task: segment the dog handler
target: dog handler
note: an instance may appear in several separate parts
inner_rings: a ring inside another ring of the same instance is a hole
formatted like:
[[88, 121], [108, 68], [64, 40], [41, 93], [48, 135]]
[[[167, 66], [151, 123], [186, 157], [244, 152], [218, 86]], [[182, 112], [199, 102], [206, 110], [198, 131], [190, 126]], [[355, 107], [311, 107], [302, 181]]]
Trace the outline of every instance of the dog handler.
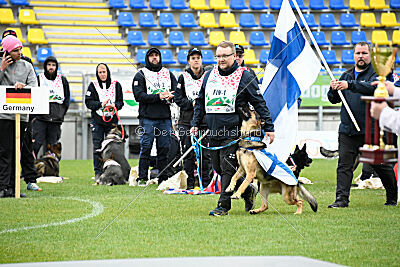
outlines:
[[[211, 70], [206, 73], [198, 97], [195, 102], [194, 115], [192, 123], [192, 131], [197, 132], [205, 115], [209, 131], [210, 146], [214, 147], [227, 145], [240, 137], [240, 133], [241, 121], [239, 117], [238, 110], [238, 106], [251, 104], [255, 109], [265, 123], [263, 128], [265, 135], [272, 143], [274, 139], [274, 128], [270, 114], [263, 97], [260, 95], [257, 82], [250, 73], [243, 68], [239, 66], [235, 59], [236, 57], [235, 47], [233, 43], [226, 41], [222, 41], [217, 47], [216, 53], [217, 65]], [[225, 190], [229, 185], [232, 177], [236, 172], [238, 165], [236, 154], [238, 147], [238, 143], [234, 143], [220, 150], [211, 150], [211, 157], [213, 166], [216, 171], [221, 177], [221, 192], [217, 207], [209, 212], [209, 215], [216, 216], [227, 215], [231, 207], [231, 199], [232, 193], [226, 193]], [[245, 201], [245, 210], [250, 211], [254, 206], [256, 194], [256, 189], [250, 184], [242, 195]], [[236, 186], [238, 189], [244, 178], [240, 178]]]

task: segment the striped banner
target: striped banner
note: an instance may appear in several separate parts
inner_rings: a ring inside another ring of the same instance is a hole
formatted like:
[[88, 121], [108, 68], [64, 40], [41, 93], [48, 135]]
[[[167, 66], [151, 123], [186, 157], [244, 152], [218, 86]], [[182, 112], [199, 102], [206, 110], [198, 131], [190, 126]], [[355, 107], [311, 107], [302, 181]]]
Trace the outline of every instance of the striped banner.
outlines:
[[6, 88], [6, 103], [11, 104], [31, 104], [31, 89], [20, 89], [10, 88]]

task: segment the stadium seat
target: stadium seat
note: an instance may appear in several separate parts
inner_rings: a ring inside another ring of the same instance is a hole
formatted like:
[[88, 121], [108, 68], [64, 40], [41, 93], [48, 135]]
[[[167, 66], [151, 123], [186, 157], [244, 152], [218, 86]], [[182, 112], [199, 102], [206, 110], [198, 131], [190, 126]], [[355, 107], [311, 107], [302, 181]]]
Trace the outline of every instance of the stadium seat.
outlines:
[[196, 22], [193, 14], [191, 13], [181, 13], [180, 16], [179, 24], [181, 27], [190, 28], [194, 27], [198, 27], [197, 23]]
[[353, 52], [353, 50], [343, 50], [342, 53], [342, 57], [341, 59], [343, 64], [349, 64], [354, 65], [355, 63]]
[[356, 23], [354, 14], [350, 13], [342, 13], [340, 17], [340, 26], [345, 27], [358, 27], [359, 25], [360, 24]]
[[250, 0], [250, 9], [255, 10], [261, 10], [268, 9], [268, 8], [265, 4], [264, 0]]
[[229, 9], [230, 8], [226, 5], [225, 0], [210, 0], [210, 9], [219, 10]]
[[344, 31], [332, 31], [331, 36], [331, 44], [334, 45], [350, 45], [350, 44], [346, 39], [346, 35]]
[[185, 9], [189, 9], [188, 8], [185, 3], [185, 0], [171, 0], [170, 3], [171, 10], [172, 9], [181, 10]]
[[38, 48], [37, 53], [37, 60], [38, 62], [43, 63], [46, 59], [48, 57], [53, 55], [51, 48]]
[[5, 29], [7, 30], [11, 30], [15, 31], [18, 39], [23, 43], [25, 43], [26, 42], [24, 38], [23, 37], [22, 32], [20, 28], [13, 28], [9, 27]]
[[124, 0], [109, 0], [109, 6], [112, 8], [127, 8], [126, 4], [125, 6]]
[[208, 10], [209, 8], [210, 7], [206, 5], [205, 0], [190, 0], [189, 5], [190, 8], [196, 10]]
[[391, 43], [388, 40], [387, 34], [385, 30], [375, 30], [373, 31], [372, 32], [372, 36], [371, 40], [372, 44], [384, 45], [388, 45]]
[[385, 0], [370, 0], [370, 1], [369, 5], [371, 9], [388, 9], [389, 7], [389, 6], [385, 4]]
[[400, 45], [400, 30], [394, 30], [392, 36], [392, 43], [395, 44]]
[[346, 71], [346, 69], [344, 68], [333, 68], [332, 71], [334, 74], [340, 74], [341, 76], [342, 73]]
[[242, 13], [240, 16], [240, 23], [239, 23], [241, 27], [250, 28], [254, 27], [258, 27], [258, 26], [255, 21], [255, 18], [253, 13]]
[[220, 13], [220, 16], [219, 21], [220, 27], [229, 28], [234, 28], [240, 26], [236, 23], [235, 19], [235, 15], [232, 13]]
[[146, 44], [143, 39], [143, 35], [141, 31], [129, 31], [127, 36], [127, 40], [130, 45], [137, 46], [141, 46], [146, 45]]
[[245, 40], [245, 37], [244, 32], [240, 31], [231, 31], [229, 36], [229, 41], [235, 44], [239, 44], [243, 46], [246, 46], [250, 44]]
[[[304, 14], [304, 17], [307, 23], [310, 28], [317, 27], [318, 27], [318, 24], [316, 24], [314, 15], [312, 13], [310, 14]], [[304, 24], [302, 20], [300, 20], [300, 26], [303, 27], [304, 27]]]
[[[400, 62], [399, 53], [396, 53], [395, 65], [396, 64], [400, 64]], [[396, 71], [396, 73], [400, 73], [399, 71]]]
[[390, 0], [390, 8], [395, 9], [400, 9], [400, 0]]
[[118, 16], [118, 25], [124, 27], [133, 27], [138, 26], [134, 23], [133, 14], [129, 12], [120, 12]]
[[325, 13], [327, 14], [321, 14], [320, 19], [320, 26], [323, 27], [336, 27], [340, 25], [336, 24], [334, 15], [330, 13]]
[[187, 45], [187, 42], [185, 42], [183, 32], [181, 31], [171, 31], [169, 35], [169, 44], [173, 46], [182, 46]]
[[34, 44], [47, 44], [48, 42], [45, 38], [43, 31], [41, 28], [30, 28], [28, 31], [27, 38], [29, 43]]
[[165, 64], [176, 64], [176, 62], [173, 57], [172, 51], [170, 50], [161, 50], [160, 53], [161, 51], [161, 55], [162, 63]]
[[203, 64], [215, 64], [217, 63], [214, 58], [214, 56], [212, 50], [202, 50], [203, 60]]
[[28, 46], [24, 46], [21, 51], [22, 55], [23, 55], [31, 59], [33, 64], [34, 62], [35, 64], [35, 58], [32, 57], [32, 53], [30, 48]]
[[351, 40], [351, 44], [355, 45], [356, 44], [360, 42], [368, 42], [367, 40], [366, 33], [363, 31], [353, 31], [352, 33]]
[[29, 4], [30, 3], [26, 0], [10, 0], [10, 4], [12, 5], [23, 6], [28, 6]]
[[246, 6], [245, 1], [246, 0], [230, 0], [230, 8], [234, 10], [243, 10], [250, 9]]
[[313, 35], [318, 45], [322, 46], [325, 45], [329, 45], [329, 41], [328, 43], [325, 36], [325, 33], [320, 31], [318, 32], [314, 32], [316, 31], [312, 32]]
[[310, 9], [315, 10], [321, 10], [328, 9], [328, 7], [324, 5], [324, 0], [310, 0], [309, 5]]
[[0, 0], [0, 5], [7, 5], [8, 4], [6, 0]]
[[344, 9], [348, 9], [349, 7], [344, 4], [344, 0], [330, 0], [329, 4], [329, 8], [331, 9], [338, 10]]
[[360, 25], [364, 27], [379, 27], [380, 25], [380, 24], [376, 22], [375, 14], [373, 13], [361, 13], [360, 20]]
[[215, 28], [220, 27], [218, 26], [220, 25], [216, 24], [214, 14], [212, 13], [201, 13], [200, 16], [199, 21], [199, 25], [204, 28]]
[[164, 0], [150, 0], [149, 6], [151, 7], [149, 8], [156, 9], [168, 9], [168, 5], [167, 7]]
[[206, 46], [209, 44], [205, 42], [205, 38], [203, 32], [199, 31], [194, 31], [196, 32], [190, 32], [189, 37], [189, 41], [190, 45], [195, 46]]
[[370, 8], [367, 5], [366, 6], [364, 0], [349, 0], [349, 5], [350, 9], [361, 10], [367, 10]]
[[36, 19], [35, 14], [33, 9], [20, 9], [19, 14], [19, 19], [20, 23], [25, 24], [39, 24], [39, 23]]
[[272, 28], [276, 27], [275, 18], [273, 14], [261, 14], [260, 17], [260, 26], [266, 28]]
[[274, 38], [274, 32], [273, 30], [270, 34], [270, 39], [269, 40], [272, 46], [272, 42]]
[[216, 46], [221, 42], [225, 40], [225, 36], [223, 31], [211, 31], [209, 35], [209, 44], [215, 46]]
[[381, 25], [384, 27], [396, 27], [400, 25], [398, 22], [397, 22], [395, 13], [391, 13], [393, 12], [389, 13], [381, 13]]
[[11, 8], [1, 8], [0, 11], [0, 23], [3, 24], [15, 24], [16, 22], [16, 20], [14, 18], [13, 12]]
[[183, 64], [187, 64], [187, 57], [188, 51], [186, 50], [180, 50], [178, 53], [178, 63]]
[[268, 63], [268, 60], [270, 51], [268, 50], [261, 50], [260, 55], [260, 62], [266, 64]]
[[270, 8], [274, 10], [280, 10], [282, 4], [282, 0], [270, 0]]
[[263, 32], [261, 31], [252, 31], [250, 35], [250, 39], [249, 41], [251, 45], [258, 46], [265, 46], [269, 44], [265, 41], [265, 37]]
[[175, 27], [179, 26], [175, 23], [173, 13], [161, 13], [159, 19], [159, 25], [162, 27], [170, 28], [171, 27]]
[[163, 46], [167, 45], [164, 41], [164, 37], [162, 32], [160, 31], [150, 31], [148, 35], [148, 44], [151, 46]]
[[149, 7], [145, 5], [145, 0], [130, 0], [129, 5], [132, 9], [146, 9]]
[[244, 60], [245, 64], [250, 64], [248, 65], [257, 64], [261, 63], [256, 59], [254, 50], [252, 49], [246, 49], [244, 55]]
[[142, 64], [145, 64], [145, 59], [147, 51], [147, 49], [138, 49], [136, 56], [137, 63], [138, 62]]
[[[304, 0], [296, 0], [297, 4], [301, 10], [305, 10], [309, 8], [304, 5]], [[293, 0], [290, 0], [290, 4], [292, 9], [295, 9], [295, 6], [293, 2], [291, 1]]]
[[339, 64], [341, 63], [337, 60], [335, 51], [333, 50], [322, 50], [322, 53], [325, 59], [328, 64]]
[[152, 13], [140, 13], [139, 16], [139, 25], [142, 27], [157, 27], [157, 25], [155, 23], [154, 18]]

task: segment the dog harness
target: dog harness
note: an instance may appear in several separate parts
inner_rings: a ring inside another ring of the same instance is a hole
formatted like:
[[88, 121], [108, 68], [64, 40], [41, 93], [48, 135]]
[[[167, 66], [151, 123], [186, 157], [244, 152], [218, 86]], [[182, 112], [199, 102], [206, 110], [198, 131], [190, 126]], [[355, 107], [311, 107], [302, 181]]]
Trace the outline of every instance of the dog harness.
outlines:
[[203, 74], [201, 78], [196, 80], [192, 78], [192, 76], [187, 72], [183, 72], [183, 74], [182, 74], [184, 79], [186, 95], [188, 99], [193, 101], [194, 100], [198, 97], [199, 92], [205, 75]]
[[163, 67], [162, 68], [159, 72], [150, 71], [149, 69], [145, 68], [140, 69], [143, 73], [147, 81], [146, 83], [147, 89], [147, 93], [150, 94], [157, 94], [161, 92], [167, 91], [171, 91], [171, 82], [170, 73], [168, 69]]
[[[109, 99], [111, 104], [115, 103], [116, 95], [116, 89], [115, 91], [117, 81], [112, 81], [109, 87], [105, 89], [100, 87], [98, 82], [97, 81], [93, 81], [94, 86], [97, 92], [99, 97], [99, 100], [102, 104], [105, 100]], [[106, 106], [98, 109], [96, 112], [99, 116], [103, 116], [103, 112], [106, 107]], [[113, 112], [107, 112], [108, 111], [104, 112], [105, 117], [109, 117], [113, 116]]]
[[62, 76], [61, 74], [57, 74], [56, 78], [53, 80], [48, 80], [44, 74], [45, 73], [40, 73], [39, 75], [39, 79], [41, 87], [47, 87], [49, 90], [49, 102], [55, 102], [53, 103], [63, 104], [64, 100], [65, 100], [64, 91], [62, 80]]

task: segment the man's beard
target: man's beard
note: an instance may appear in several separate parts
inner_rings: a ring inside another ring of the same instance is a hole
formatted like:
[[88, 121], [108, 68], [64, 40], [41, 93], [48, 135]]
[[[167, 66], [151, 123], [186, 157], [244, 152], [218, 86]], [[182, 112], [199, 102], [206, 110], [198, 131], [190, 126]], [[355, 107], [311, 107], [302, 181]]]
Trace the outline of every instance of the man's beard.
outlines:
[[154, 69], [158, 68], [160, 66], [160, 62], [159, 62], [155, 64], [151, 62], [150, 61], [150, 66]]
[[363, 65], [357, 64], [359, 63], [356, 64], [357, 68], [364, 70], [365, 69], [368, 67], [368, 63], [367, 65], [365, 61], [361, 61], [365, 63]]
[[46, 74], [48, 75], [46, 75], [49, 80], [54, 80], [55, 79], [57, 75], [55, 71], [53, 72], [51, 72], [47, 71]]

